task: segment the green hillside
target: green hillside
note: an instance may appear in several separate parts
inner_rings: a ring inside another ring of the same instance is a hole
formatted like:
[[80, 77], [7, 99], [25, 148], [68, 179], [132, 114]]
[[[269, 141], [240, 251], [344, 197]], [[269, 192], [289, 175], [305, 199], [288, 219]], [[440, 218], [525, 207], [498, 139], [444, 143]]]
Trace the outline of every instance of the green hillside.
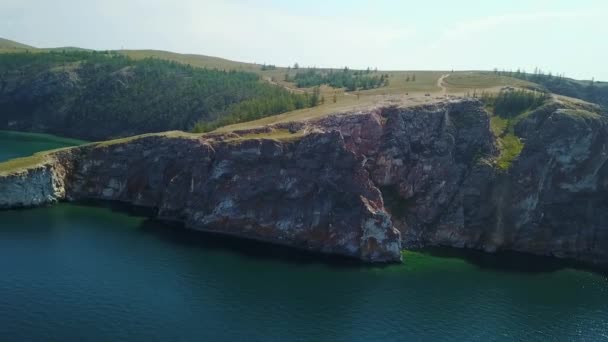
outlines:
[[31, 46], [17, 42], [11, 40], [0, 38], [0, 52], [10, 52], [21, 51], [29, 49], [31, 50], [35, 48]]
[[301, 94], [294, 94], [281, 87], [261, 82], [259, 76], [253, 73], [204, 69], [153, 58], [137, 60], [116, 53], [84, 52], [48, 52], [28, 53], [0, 53], [0, 129], [46, 132], [89, 140], [100, 140], [137, 134], [173, 130], [191, 130], [197, 122], [203, 128], [214, 127], [214, 123], [230, 124], [307, 107], [316, 104], [312, 97]]

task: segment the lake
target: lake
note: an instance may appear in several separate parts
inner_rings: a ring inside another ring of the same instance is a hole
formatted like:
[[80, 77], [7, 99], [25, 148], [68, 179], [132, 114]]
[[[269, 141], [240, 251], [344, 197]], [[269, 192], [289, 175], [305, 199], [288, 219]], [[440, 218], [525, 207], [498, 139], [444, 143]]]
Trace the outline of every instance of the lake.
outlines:
[[[52, 340], [231, 341], [477, 341], [511, 340], [544, 341], [550, 340], [585, 341], [608, 340], [608, 278], [600, 273], [574, 268], [561, 261], [518, 255], [496, 255], [448, 250], [404, 252], [405, 264], [382, 267], [367, 267], [352, 261], [311, 255], [281, 247], [187, 231], [179, 227], [161, 224], [118, 207], [60, 204], [53, 207], [0, 212], [0, 340]], [[0, 160], [31, 154], [36, 151], [66, 146], [79, 142], [50, 136], [0, 132]]]

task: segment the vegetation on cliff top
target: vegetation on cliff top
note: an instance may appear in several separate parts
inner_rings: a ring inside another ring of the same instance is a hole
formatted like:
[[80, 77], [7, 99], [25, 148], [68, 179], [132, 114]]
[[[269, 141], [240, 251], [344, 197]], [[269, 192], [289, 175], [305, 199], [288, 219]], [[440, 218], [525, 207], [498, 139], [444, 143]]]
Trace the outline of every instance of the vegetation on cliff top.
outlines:
[[48, 156], [49, 152], [38, 152], [31, 156], [17, 158], [2, 162], [0, 162], [0, 176], [4, 176], [17, 173], [25, 170], [29, 168], [37, 166], [42, 165]]
[[513, 71], [501, 71], [495, 70], [494, 74], [507, 76], [535, 83], [554, 93], [580, 99], [602, 105], [603, 106], [608, 106], [608, 82], [598, 82], [594, 80], [586, 81], [575, 80], [559, 74], [546, 73], [537, 68], [533, 73], [527, 73], [521, 70]]
[[[306, 68], [298, 66], [284, 68], [269, 64], [244, 63], [208, 56], [153, 50], [123, 50], [107, 52], [97, 52], [74, 48], [41, 49], [0, 39], [0, 55], [13, 55], [5, 58], [27, 58], [32, 65], [32, 70], [25, 72], [13, 68], [14, 64], [0, 72], [0, 104], [5, 109], [0, 115], [0, 129], [47, 132], [66, 136], [97, 140], [178, 129], [198, 132], [243, 130], [281, 122], [309, 120], [335, 113], [355, 111], [397, 101], [406, 105], [414, 105], [436, 101], [437, 96], [495, 93], [505, 86], [532, 89], [554, 89], [544, 83], [557, 82], [563, 86], [573, 81], [577, 89], [608, 89], [608, 82], [574, 81], [561, 77], [486, 71], [390, 71]], [[199, 78], [199, 72], [224, 81], [207, 83], [206, 78]], [[559, 93], [589, 98], [586, 94], [560, 90]], [[63, 58], [47, 65], [34, 63], [51, 58]], [[109, 67], [105, 65], [127, 60], [127, 65]], [[200, 83], [208, 84], [201, 92]], [[24, 91], [15, 92], [17, 86]], [[593, 98], [601, 102], [602, 96]], [[90, 63], [84, 60], [98, 60]], [[89, 68], [92, 63], [96, 68]]]
[[500, 154], [496, 162], [498, 167], [503, 170], [509, 169], [514, 161], [519, 155], [523, 149], [524, 144], [514, 131], [514, 126], [518, 122], [530, 111], [544, 104], [548, 100], [548, 95], [542, 92], [522, 90], [503, 90], [497, 94], [483, 93], [481, 98], [487, 107], [493, 114], [490, 119], [491, 130], [497, 138], [497, 142]]
[[269, 139], [284, 142], [294, 141], [298, 140], [307, 134], [302, 130], [295, 132], [291, 132], [286, 129], [271, 129], [270, 131], [262, 132], [258, 132], [239, 135], [238, 137], [232, 138], [225, 140], [227, 142], [240, 142], [245, 140], [256, 139]]
[[[300, 88], [304, 88], [324, 85], [328, 85], [334, 88], [345, 88], [349, 91], [354, 91], [360, 89], [365, 90], [382, 87], [388, 85], [389, 79], [389, 75], [368, 69], [366, 70], [352, 70], [345, 68], [340, 71], [335, 71], [331, 69], [327, 70], [320, 70], [315, 68], [312, 68], [296, 72], [292, 77], [289, 72], [285, 74], [285, 81], [293, 81]], [[413, 79], [415, 82], [415, 74]]]

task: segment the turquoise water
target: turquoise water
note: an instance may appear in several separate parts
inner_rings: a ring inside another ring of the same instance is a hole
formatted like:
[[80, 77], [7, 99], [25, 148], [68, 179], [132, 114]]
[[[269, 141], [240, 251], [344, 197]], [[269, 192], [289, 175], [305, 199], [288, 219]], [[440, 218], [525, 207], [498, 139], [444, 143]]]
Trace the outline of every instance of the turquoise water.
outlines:
[[32, 133], [25, 133], [6, 131], [0, 131], [0, 162], [8, 159], [31, 155], [36, 152], [60, 148], [68, 146], [78, 145], [84, 143], [83, 141], [72, 139], [56, 137], [51, 135]]
[[205, 341], [482, 341], [505, 340], [545, 341], [549, 340], [592, 341], [608, 339], [608, 278], [598, 273], [566, 267], [550, 260], [512, 255], [500, 257], [444, 250], [431, 253], [405, 252], [405, 264], [386, 267], [366, 267], [343, 260], [320, 258], [283, 248], [185, 231], [176, 227], [166, 226], [120, 210], [61, 203], [55, 207], [0, 212], [0, 340], [14, 341], [29, 340], [87, 340], [102, 341], [125, 340], [158, 341], [196, 340]]

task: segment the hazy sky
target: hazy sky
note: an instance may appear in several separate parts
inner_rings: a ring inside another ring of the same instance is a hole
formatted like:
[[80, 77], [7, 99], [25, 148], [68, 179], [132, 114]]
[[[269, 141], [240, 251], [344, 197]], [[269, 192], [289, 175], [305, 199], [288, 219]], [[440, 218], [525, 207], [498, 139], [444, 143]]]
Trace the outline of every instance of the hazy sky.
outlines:
[[287, 65], [297, 62], [304, 66], [319, 66], [363, 68], [369, 66], [384, 69], [465, 69], [521, 68], [531, 71], [537, 66], [549, 71], [579, 78], [608, 80], [608, 0], [461, 0], [407, 1], [317, 0], [295, 1], [263, 0], [223, 0], [0, 0], [0, 36], [39, 47], [76, 46], [95, 49], [150, 48], [217, 56], [241, 61]]

